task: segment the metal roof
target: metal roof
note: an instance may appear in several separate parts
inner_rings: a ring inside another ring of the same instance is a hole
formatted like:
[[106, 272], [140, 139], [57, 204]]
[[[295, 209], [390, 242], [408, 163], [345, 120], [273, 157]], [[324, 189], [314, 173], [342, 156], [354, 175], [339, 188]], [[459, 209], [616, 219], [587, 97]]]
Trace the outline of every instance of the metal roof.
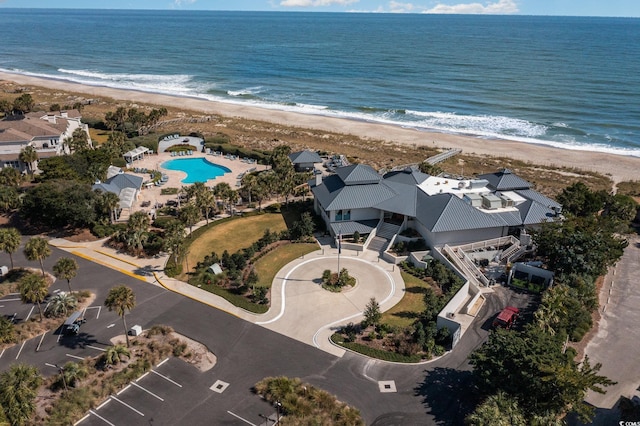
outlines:
[[389, 172], [383, 176], [385, 182], [395, 182], [404, 184], [409, 185], [419, 185], [431, 176], [421, 172], [417, 170], [409, 169], [405, 169], [405, 170]]
[[538, 203], [542, 204], [542, 205], [553, 209], [554, 207], [560, 209], [562, 208], [562, 205], [554, 200], [543, 195], [534, 190], [530, 189], [520, 190], [514, 191], [518, 194], [530, 200], [536, 201]]
[[382, 178], [373, 168], [367, 165], [358, 164], [348, 165], [350, 166], [336, 168], [335, 172], [346, 185], [356, 185], [371, 184], [380, 182]]
[[125, 173], [115, 175], [106, 181], [108, 183], [116, 186], [121, 189], [126, 188], [132, 188], [140, 190], [143, 182], [143, 178], [139, 176], [134, 175]]
[[289, 154], [288, 156], [290, 160], [293, 164], [314, 163], [322, 163], [322, 158], [314, 151], [305, 150]]
[[379, 220], [364, 220], [360, 221], [353, 221], [335, 222], [330, 225], [334, 234], [337, 235], [341, 233], [343, 235], [351, 235], [356, 231], [362, 235], [371, 233], [378, 225]]
[[315, 181], [310, 181], [310, 185], [313, 193], [322, 207], [327, 211], [338, 210], [364, 208], [370, 208], [388, 199], [393, 198], [396, 194], [388, 187], [379, 183], [354, 185], [345, 185], [338, 175], [331, 175], [323, 180], [322, 184], [315, 186]]
[[446, 193], [430, 196], [419, 190], [417, 204], [417, 213], [416, 218], [420, 222], [432, 232], [442, 232], [453, 231], [499, 227], [504, 226], [502, 221], [494, 218], [489, 214], [483, 212], [471, 206], [454, 195]]
[[528, 225], [539, 224], [545, 222], [554, 220], [556, 216], [553, 210], [535, 201], [529, 200], [517, 206], [517, 207], [520, 212], [523, 224]]
[[416, 217], [416, 208], [417, 192], [420, 191], [416, 185], [408, 185], [396, 182], [390, 182], [385, 180], [383, 184], [391, 189], [396, 195], [392, 198], [386, 199], [373, 207], [390, 212], [401, 214], [413, 217]]
[[498, 172], [487, 174], [479, 175], [478, 178], [487, 180], [493, 189], [502, 191], [505, 190], [528, 189], [532, 188], [532, 184], [512, 173], [512, 171], [506, 168]]

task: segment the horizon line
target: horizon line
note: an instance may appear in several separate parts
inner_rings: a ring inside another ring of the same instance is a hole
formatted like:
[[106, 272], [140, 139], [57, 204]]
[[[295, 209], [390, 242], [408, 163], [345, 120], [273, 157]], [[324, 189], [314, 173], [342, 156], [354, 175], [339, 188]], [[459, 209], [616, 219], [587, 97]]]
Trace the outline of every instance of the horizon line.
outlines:
[[0, 5], [0, 9], [9, 10], [76, 10], [81, 11], [88, 10], [132, 11], [179, 12], [235, 12], [244, 13], [248, 12], [257, 13], [313, 13], [336, 14], [388, 15], [420, 15], [443, 16], [507, 16], [530, 17], [556, 17], [579, 18], [611, 18], [638, 19], [640, 16], [604, 15], [564, 15], [542, 14], [523, 14], [519, 13], [505, 14], [460, 13], [439, 13], [417, 12], [368, 11], [356, 11], [352, 10], [342, 11], [302, 10], [244, 10], [222, 9], [193, 9], [171, 8], [156, 9], [154, 8], [124, 8], [86, 7], [82, 8], [70, 7], [7, 7]]

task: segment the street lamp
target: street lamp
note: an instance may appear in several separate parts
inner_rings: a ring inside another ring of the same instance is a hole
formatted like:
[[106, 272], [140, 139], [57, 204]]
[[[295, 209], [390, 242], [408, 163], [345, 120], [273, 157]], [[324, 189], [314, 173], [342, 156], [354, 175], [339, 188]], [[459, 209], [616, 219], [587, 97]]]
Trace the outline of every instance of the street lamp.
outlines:
[[281, 405], [280, 401], [276, 401], [275, 405], [276, 407], [276, 426], [279, 422], [280, 418], [280, 411]]
[[65, 391], [68, 391], [68, 389], [64, 373], [64, 368], [55, 364], [54, 363], [55, 369], [56, 367], [59, 371], [61, 375]]

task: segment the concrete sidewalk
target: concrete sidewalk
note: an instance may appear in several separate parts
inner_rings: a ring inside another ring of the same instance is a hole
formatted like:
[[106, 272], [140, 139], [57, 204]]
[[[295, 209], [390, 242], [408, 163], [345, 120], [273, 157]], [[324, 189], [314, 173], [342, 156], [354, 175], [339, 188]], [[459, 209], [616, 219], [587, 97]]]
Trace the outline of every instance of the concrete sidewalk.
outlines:
[[373, 296], [379, 304], [382, 311], [388, 310], [402, 299], [405, 289], [399, 268], [379, 258], [377, 253], [372, 251], [358, 252], [343, 249], [340, 258], [340, 268], [347, 268], [358, 282], [354, 288], [341, 293], [332, 293], [321, 288], [320, 281], [323, 269], [337, 269], [338, 251], [325, 243], [318, 251], [306, 255], [288, 264], [277, 273], [271, 288], [271, 307], [265, 314], [255, 314], [237, 307], [221, 297], [165, 275], [164, 268], [169, 256], [165, 255], [146, 259], [134, 257], [117, 251], [105, 245], [106, 239], [92, 242], [76, 243], [61, 239], [53, 239], [48, 242], [53, 246], [151, 284], [161, 286], [169, 290], [300, 341], [341, 357], [346, 351], [330, 343], [329, 338], [337, 325], [360, 321], [366, 305]]

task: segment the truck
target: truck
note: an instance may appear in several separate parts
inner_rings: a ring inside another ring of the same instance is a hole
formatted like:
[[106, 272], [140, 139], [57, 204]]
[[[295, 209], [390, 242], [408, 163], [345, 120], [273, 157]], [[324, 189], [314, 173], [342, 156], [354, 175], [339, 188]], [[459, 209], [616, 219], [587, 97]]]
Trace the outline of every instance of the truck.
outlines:
[[512, 327], [513, 323], [515, 322], [519, 315], [519, 309], [515, 307], [511, 306], [507, 306], [500, 312], [493, 322], [493, 327], [500, 327], [508, 329]]
[[62, 333], [65, 335], [78, 335], [80, 328], [80, 326], [86, 322], [82, 315], [82, 311], [76, 311], [67, 318], [62, 327]]

